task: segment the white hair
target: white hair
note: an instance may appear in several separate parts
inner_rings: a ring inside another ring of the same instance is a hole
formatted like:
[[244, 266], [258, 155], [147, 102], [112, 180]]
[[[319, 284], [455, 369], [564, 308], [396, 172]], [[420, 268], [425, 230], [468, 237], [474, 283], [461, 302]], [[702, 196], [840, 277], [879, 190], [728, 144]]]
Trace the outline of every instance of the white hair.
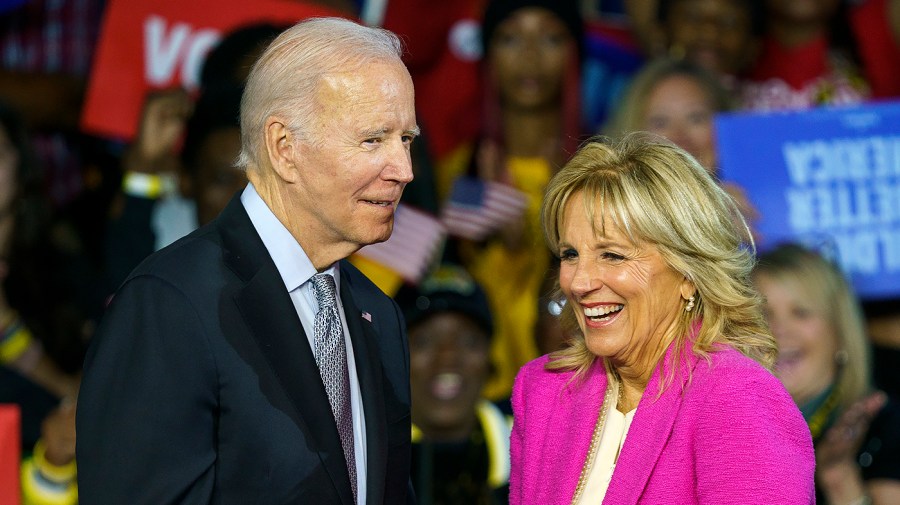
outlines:
[[341, 18], [312, 18], [303, 21], [284, 31], [269, 45], [251, 69], [241, 102], [240, 119], [242, 148], [235, 166], [244, 169], [258, 166], [263, 143], [263, 131], [266, 119], [276, 114], [284, 118], [290, 131], [301, 138], [309, 139], [311, 133], [303, 128], [310, 123], [315, 111], [317, 85], [324, 74], [350, 71], [370, 61], [401, 61], [402, 45], [398, 37], [390, 31], [366, 26]]

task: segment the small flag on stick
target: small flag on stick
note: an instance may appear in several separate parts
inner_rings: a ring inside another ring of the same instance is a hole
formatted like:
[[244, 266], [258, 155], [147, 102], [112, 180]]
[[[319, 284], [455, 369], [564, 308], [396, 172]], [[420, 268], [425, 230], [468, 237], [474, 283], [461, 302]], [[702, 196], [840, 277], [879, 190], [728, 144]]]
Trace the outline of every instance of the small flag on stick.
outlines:
[[396, 208], [392, 236], [385, 242], [369, 245], [359, 250], [357, 254], [369, 260], [384, 266], [396, 272], [406, 280], [415, 283], [421, 278], [446, 235], [446, 230], [439, 220], [430, 214], [402, 204]]
[[472, 240], [481, 240], [510, 223], [520, 219], [527, 205], [527, 196], [521, 191], [509, 185], [491, 181], [483, 181], [477, 177], [459, 177], [452, 187], [450, 197], [443, 209], [440, 220], [446, 228], [448, 234]]

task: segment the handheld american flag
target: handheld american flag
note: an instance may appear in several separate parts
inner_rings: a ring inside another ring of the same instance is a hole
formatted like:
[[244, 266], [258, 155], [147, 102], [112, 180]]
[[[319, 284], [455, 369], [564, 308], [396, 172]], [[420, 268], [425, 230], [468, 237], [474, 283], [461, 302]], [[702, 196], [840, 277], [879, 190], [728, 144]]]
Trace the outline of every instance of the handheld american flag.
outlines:
[[391, 237], [385, 242], [369, 245], [359, 250], [357, 254], [394, 271], [408, 281], [415, 283], [420, 279], [446, 235], [445, 227], [436, 218], [429, 214], [406, 205], [400, 204], [395, 211], [393, 231]]
[[475, 177], [459, 177], [454, 183], [451, 194], [442, 211], [441, 220], [447, 230], [448, 234], [472, 240], [481, 240], [502, 227], [521, 218], [527, 205], [527, 197], [524, 193], [509, 185], [491, 181], [485, 181]]

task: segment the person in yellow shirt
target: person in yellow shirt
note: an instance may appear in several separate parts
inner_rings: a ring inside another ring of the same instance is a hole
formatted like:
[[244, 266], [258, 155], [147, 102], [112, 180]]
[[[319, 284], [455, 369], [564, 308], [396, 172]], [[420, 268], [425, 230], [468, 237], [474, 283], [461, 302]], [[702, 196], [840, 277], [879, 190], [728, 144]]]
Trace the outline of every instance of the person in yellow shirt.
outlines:
[[482, 33], [485, 96], [483, 134], [477, 145], [462, 147], [445, 159], [436, 161], [436, 177], [439, 196], [446, 198], [455, 179], [463, 174], [476, 175], [484, 180], [509, 184], [526, 194], [528, 203], [521, 219], [482, 242], [462, 244], [459, 250], [461, 261], [486, 291], [496, 321], [491, 353], [496, 370], [485, 388], [486, 397], [497, 400], [509, 396], [514, 376], [520, 366], [538, 355], [534, 337], [540, 287], [552, 259], [542, 239], [539, 214], [542, 195], [550, 178], [580, 142], [579, 94], [582, 21], [576, 3], [526, 0], [493, 0], [488, 3], [484, 15]]

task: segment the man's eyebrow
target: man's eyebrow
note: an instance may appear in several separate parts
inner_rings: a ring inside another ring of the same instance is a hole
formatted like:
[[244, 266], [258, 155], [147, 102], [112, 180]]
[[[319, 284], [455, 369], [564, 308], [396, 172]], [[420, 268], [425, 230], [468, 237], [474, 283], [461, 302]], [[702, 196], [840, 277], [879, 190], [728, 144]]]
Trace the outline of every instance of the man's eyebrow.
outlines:
[[388, 131], [387, 127], [378, 128], [366, 129], [360, 132], [363, 137], [379, 137], [385, 135]]
[[[367, 129], [361, 131], [361, 135], [365, 137], [379, 137], [384, 135], [388, 133], [390, 129], [386, 127], [379, 128]], [[418, 125], [411, 128], [403, 131], [404, 134], [416, 136], [421, 136], [421, 130]]]

